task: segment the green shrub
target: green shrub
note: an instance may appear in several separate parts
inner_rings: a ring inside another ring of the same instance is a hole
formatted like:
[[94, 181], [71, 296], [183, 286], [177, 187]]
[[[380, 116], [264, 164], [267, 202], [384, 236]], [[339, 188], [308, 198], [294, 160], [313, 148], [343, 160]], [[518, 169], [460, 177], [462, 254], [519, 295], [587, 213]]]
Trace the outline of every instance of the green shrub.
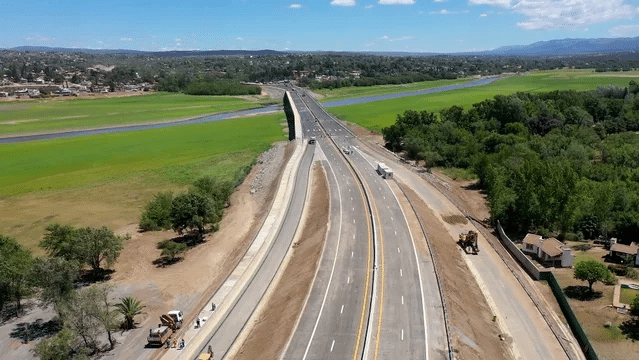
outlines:
[[161, 256], [166, 257], [170, 261], [174, 260], [179, 257], [181, 254], [185, 253], [187, 249], [187, 245], [183, 243], [177, 243], [171, 240], [164, 240], [157, 244], [158, 249], [162, 249]]
[[145, 207], [145, 209], [141, 216], [139, 227], [144, 231], [149, 231], [166, 230], [171, 228], [170, 214], [172, 201], [173, 201], [173, 193], [169, 191], [167, 192], [161, 192], [155, 195], [155, 196]]
[[616, 285], [618, 282], [617, 276], [613, 273], [609, 271], [608, 271], [605, 276], [602, 282], [606, 285], [611, 285], [609, 286]]
[[612, 264], [607, 266], [610, 271], [618, 276], [626, 276], [628, 268], [626, 266], [617, 264]]

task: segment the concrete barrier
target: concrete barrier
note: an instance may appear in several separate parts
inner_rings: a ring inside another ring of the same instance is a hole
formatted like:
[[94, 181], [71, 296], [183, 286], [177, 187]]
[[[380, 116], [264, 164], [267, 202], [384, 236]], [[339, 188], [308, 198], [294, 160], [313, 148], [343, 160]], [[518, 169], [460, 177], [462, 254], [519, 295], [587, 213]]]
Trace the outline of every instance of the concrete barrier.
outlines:
[[513, 256], [517, 259], [524, 268], [532, 278], [536, 280], [540, 280], [540, 270], [536, 266], [521, 250], [505, 233], [501, 225], [498, 220], [497, 225], [497, 230], [500, 238], [502, 242]]

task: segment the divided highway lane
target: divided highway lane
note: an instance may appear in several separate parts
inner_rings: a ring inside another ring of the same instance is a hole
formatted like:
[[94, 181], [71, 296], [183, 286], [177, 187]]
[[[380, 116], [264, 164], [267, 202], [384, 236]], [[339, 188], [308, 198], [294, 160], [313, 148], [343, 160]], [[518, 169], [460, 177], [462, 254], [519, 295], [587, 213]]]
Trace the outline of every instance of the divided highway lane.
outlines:
[[317, 136], [317, 147], [328, 177], [331, 200], [330, 220], [326, 243], [315, 281], [296, 330], [283, 356], [284, 359], [343, 359], [360, 358], [363, 346], [363, 340], [370, 296], [372, 259], [372, 224], [370, 223], [364, 197], [352, 172], [344, 160], [327, 138], [323, 137], [314, 118], [297, 96], [292, 95], [301, 117], [304, 136]]
[[[375, 267], [377, 274], [375, 297], [373, 303], [371, 319], [367, 329], [366, 358], [371, 359], [427, 358], [434, 359], [444, 359], [447, 353], [441, 302], [438, 295], [437, 283], [432, 270], [424, 272], [432, 267], [430, 260], [418, 255], [415, 248], [413, 238], [402, 210], [389, 185], [376, 173], [373, 160], [365, 158], [356, 150], [353, 154], [347, 155], [360, 174], [369, 191], [375, 217], [378, 242]], [[352, 135], [321, 110], [318, 106], [309, 100], [308, 105], [314, 114], [341, 149], [348, 148], [352, 145]]]
[[263, 262], [253, 278], [247, 285], [239, 299], [215, 330], [209, 340], [201, 346], [200, 353], [210, 345], [218, 359], [222, 359], [230, 348], [262, 298], [278, 269], [292, 242], [300, 220], [307, 193], [309, 174], [314, 153], [314, 146], [309, 146], [305, 151], [296, 175], [294, 188], [286, 215], [277, 235], [276, 239]]

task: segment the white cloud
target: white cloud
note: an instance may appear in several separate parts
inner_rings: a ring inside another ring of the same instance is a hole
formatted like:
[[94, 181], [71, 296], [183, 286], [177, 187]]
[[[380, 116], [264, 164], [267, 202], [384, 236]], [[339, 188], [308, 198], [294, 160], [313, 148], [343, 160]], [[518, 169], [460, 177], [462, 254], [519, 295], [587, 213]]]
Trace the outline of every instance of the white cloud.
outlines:
[[444, 2], [448, 0], [446, 0], [434, 0], [434, 2]]
[[479, 16], [481, 17], [485, 17], [489, 16], [485, 13], [484, 13]]
[[133, 39], [129, 37], [124, 37], [120, 38], [120, 41], [132, 41]]
[[512, 0], [470, 0], [468, 1], [472, 4], [479, 5], [491, 5], [503, 7], [510, 7]]
[[245, 40], [241, 37], [237, 37], [236, 40], [242, 41]]
[[624, 4], [624, 0], [609, 0], [605, 1], [595, 0], [583, 0], [578, 2], [574, 0], [524, 0], [513, 6], [514, 11], [527, 17], [525, 21], [517, 23], [517, 25], [528, 30], [541, 30], [559, 28], [581, 27], [589, 24], [598, 23], [621, 19], [632, 19], [639, 11], [639, 9], [629, 5]]
[[632, 37], [639, 36], [639, 25], [620, 25], [610, 29], [609, 32], [612, 35], [618, 37]]
[[372, 42], [365, 45], [365, 47], [377, 46], [376, 45], [376, 44]]
[[379, 4], [386, 5], [408, 5], [413, 4], [416, 2], [413, 0], [379, 0]]
[[458, 12], [452, 12], [445, 9], [443, 9], [439, 11], [435, 11], [429, 13], [432, 14], [441, 14], [446, 15], [451, 14], [455, 14]]
[[369, 5], [365, 6], [365, 9], [369, 9], [374, 7], [374, 5]]
[[289, 9], [290, 8], [298, 9], [302, 7], [302, 5], [298, 3], [294, 3], [294, 4], [289, 5]]
[[330, 4], [332, 5], [341, 6], [354, 6], [356, 5], [356, 1], [354, 0], [332, 0]]
[[383, 40], [388, 39], [388, 36], [385, 35], [381, 37], [378, 39]]
[[414, 38], [415, 37], [409, 36], [404, 36], [397, 38], [390, 39], [388, 40], [392, 42], [395, 41], [399, 41], [410, 40]]

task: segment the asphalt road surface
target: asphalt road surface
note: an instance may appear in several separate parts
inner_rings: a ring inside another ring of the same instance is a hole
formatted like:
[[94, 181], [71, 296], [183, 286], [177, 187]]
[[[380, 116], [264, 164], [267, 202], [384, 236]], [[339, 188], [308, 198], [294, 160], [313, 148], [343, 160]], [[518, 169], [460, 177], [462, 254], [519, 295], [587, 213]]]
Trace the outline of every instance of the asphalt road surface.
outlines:
[[[366, 357], [370, 359], [445, 359], [447, 353], [440, 299], [430, 260], [418, 254], [404, 214], [389, 185], [375, 170], [376, 164], [353, 148], [352, 135], [328, 115], [307, 96], [298, 97], [302, 90], [297, 89], [294, 98], [301, 116], [305, 136], [315, 136], [325, 156], [331, 199], [330, 230], [317, 277], [298, 326], [284, 355], [284, 359], [338, 359]], [[370, 223], [366, 203], [353, 170], [346, 162], [347, 157], [369, 192], [374, 221]], [[338, 149], [324, 136], [328, 134], [337, 145]], [[371, 244], [371, 230], [375, 235], [375, 244]], [[371, 246], [375, 248], [374, 260], [372, 253], [367, 251]], [[367, 294], [369, 288], [374, 278], [374, 285]]]

